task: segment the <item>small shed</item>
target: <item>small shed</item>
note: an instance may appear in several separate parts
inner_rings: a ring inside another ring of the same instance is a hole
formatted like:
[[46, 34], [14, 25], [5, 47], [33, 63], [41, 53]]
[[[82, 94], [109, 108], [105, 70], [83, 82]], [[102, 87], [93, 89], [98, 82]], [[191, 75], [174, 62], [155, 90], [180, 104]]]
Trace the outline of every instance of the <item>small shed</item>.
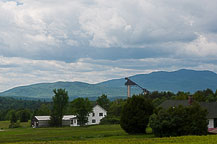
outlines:
[[32, 120], [32, 126], [33, 128], [40, 127], [48, 127], [49, 126], [50, 116], [34, 116], [34, 118]]
[[76, 116], [74, 115], [64, 115], [62, 119], [62, 126], [72, 126], [73, 125], [74, 127], [73, 123], [74, 121], [72, 120], [76, 118]]

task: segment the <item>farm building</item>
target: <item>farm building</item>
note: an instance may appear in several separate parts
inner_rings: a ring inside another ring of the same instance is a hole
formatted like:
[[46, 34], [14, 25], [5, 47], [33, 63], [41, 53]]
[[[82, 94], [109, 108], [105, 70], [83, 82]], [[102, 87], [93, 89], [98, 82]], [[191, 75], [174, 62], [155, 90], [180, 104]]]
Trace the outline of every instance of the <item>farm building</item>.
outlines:
[[[100, 106], [98, 105], [97, 105], [93, 107], [92, 114], [91, 112], [88, 116], [88, 123], [85, 125], [92, 125], [99, 124], [101, 119], [105, 117], [107, 115], [107, 111]], [[49, 126], [50, 116], [34, 116], [34, 118], [32, 120], [32, 127], [36, 128], [37, 127], [47, 127]], [[65, 126], [79, 126], [77, 122], [77, 119], [75, 115], [64, 115], [62, 119], [62, 125]]]
[[[209, 122], [208, 124], [208, 128], [210, 129], [217, 128], [217, 102], [199, 102], [200, 106], [207, 110], [208, 112], [207, 118]], [[187, 106], [192, 103], [191, 100], [168, 100], [164, 102], [159, 106], [166, 109], [170, 107], [176, 107], [180, 105]]]

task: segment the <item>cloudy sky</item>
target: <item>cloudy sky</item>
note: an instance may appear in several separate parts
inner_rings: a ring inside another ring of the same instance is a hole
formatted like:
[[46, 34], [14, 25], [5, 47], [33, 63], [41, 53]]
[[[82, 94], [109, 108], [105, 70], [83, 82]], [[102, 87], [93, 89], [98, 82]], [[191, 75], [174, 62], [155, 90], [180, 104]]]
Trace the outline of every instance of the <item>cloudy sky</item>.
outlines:
[[159, 70], [172, 71], [184, 68], [199, 70], [210, 70], [217, 73], [217, 0], [183, 0], [179, 1], [169, 0], [0, 0], [0, 92], [16, 86], [43, 82], [66, 81], [81, 81], [91, 83], [95, 83], [110, 79], [117, 78], [143, 73], [148, 73]]

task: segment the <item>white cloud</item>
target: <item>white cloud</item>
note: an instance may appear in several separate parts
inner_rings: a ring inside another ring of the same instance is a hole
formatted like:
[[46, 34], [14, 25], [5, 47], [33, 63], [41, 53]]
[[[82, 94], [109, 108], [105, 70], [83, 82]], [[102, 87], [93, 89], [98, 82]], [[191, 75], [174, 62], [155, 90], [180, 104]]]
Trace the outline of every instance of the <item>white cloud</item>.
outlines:
[[199, 70], [209, 69], [217, 72], [217, 66], [214, 64], [201, 61], [198, 66], [197, 59], [192, 59], [188, 60], [169, 58], [151, 58], [135, 60], [133, 59], [112, 61], [108, 60], [94, 60], [89, 58], [87, 59], [81, 59], [76, 62], [68, 63], [60, 61], [48, 60], [34, 60], [14, 57], [10, 58], [0, 56], [0, 91], [1, 91], [17, 86], [44, 82], [67, 81], [80, 81], [92, 83], [96, 83], [116, 78], [122, 78], [127, 76], [131, 76], [136, 74], [149, 73], [155, 71], [164, 70], [171, 71], [184, 68], [189, 68]]
[[[129, 1], [123, 0], [117, 1], [113, 0], [109, 1], [99, 0], [92, 1], [86, 0], [77, 0], [73, 1], [67, 0], [60, 1], [40, 0], [36, 1], [32, 0], [20, 0], [21, 5], [17, 5], [17, 2], [13, 1], [0, 2], [0, 20], [4, 22], [4, 27], [0, 28], [1, 37], [0, 38], [9, 49], [13, 50], [22, 49], [26, 50], [26, 47], [35, 47], [40, 50], [53, 45], [64, 48], [65, 45], [73, 46], [98, 47], [144, 47], [148, 44], [154, 44], [158, 43], [159, 45], [170, 42], [182, 41], [187, 42], [194, 40], [196, 38], [195, 31], [199, 32], [207, 30], [213, 27], [211, 24], [216, 21], [216, 16], [210, 16], [210, 12], [216, 11], [208, 8], [215, 8], [215, 2], [206, 3], [207, 7], [202, 7], [203, 1], [184, 1], [176, 3], [170, 0], [164, 1], [156, 0], [158, 1], [142, 0]], [[49, 41], [45, 43], [47, 39]]]
[[217, 18], [215, 14], [217, 13], [217, 1], [187, 0], [178, 1], [168, 0], [110, 0], [64, 0], [60, 1], [54, 0], [19, 0], [9, 1], [5, 0], [0, 2], [0, 82], [1, 90], [9, 88], [14, 86], [40, 82], [47, 82], [60, 80], [75, 81], [73, 80], [84, 81], [94, 83], [113, 78], [123, 77], [139, 73], [145, 73], [158, 70], [176, 70], [181, 68], [204, 69], [209, 69], [217, 72], [217, 33]]
[[198, 34], [198, 38], [191, 42], [179, 45], [183, 48], [181, 48], [178, 50], [178, 54], [180, 54], [185, 55], [189, 57], [193, 57], [208, 58], [213, 57], [215, 58], [217, 54], [217, 43], [215, 41], [211, 40], [208, 39], [209, 36], [205, 37], [207, 36], [200, 34]]
[[82, 60], [82, 59], [76, 62], [72, 63], [67, 63], [60, 61], [37, 60], [33, 60], [15, 57], [11, 58], [3, 57], [1, 55], [0, 60], [1, 65], [0, 66], [0, 91], [17, 86], [43, 82], [66, 81], [80, 81], [92, 83], [96, 83], [113, 78], [118, 78], [123, 77], [127, 75], [145, 72], [144, 70], [135, 70], [128, 68], [120, 68], [115, 66], [105, 65], [94, 63], [89, 63], [90, 59]]

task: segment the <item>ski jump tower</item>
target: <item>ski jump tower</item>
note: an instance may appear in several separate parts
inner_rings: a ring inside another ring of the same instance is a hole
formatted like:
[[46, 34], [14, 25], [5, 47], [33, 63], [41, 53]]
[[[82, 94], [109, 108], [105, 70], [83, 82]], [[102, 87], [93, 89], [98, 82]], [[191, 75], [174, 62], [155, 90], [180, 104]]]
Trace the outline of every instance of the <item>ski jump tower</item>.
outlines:
[[141, 89], [142, 89], [144, 95], [148, 94], [150, 92], [148, 90], [140, 86], [131, 80], [127, 77], [124, 79], [128, 81], [124, 84], [127, 86], [127, 95], [129, 99], [131, 96], [131, 86], [136, 86], [140, 88]]

